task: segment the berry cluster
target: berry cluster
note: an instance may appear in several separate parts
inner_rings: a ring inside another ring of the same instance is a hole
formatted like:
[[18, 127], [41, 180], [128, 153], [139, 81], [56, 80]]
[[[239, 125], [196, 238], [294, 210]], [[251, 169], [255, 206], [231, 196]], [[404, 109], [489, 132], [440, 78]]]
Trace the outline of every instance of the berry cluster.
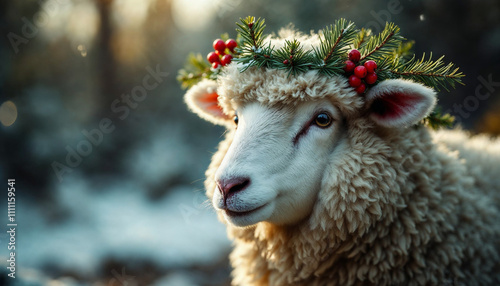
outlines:
[[366, 89], [366, 85], [370, 85], [374, 84], [377, 80], [377, 75], [375, 72], [377, 65], [374, 60], [370, 60], [366, 61], [363, 65], [358, 65], [361, 57], [360, 51], [354, 49], [350, 51], [348, 57], [350, 58], [345, 63], [344, 71], [349, 75], [348, 81], [351, 87], [355, 88], [356, 92], [360, 94], [364, 93]]
[[[213, 43], [213, 47], [216, 52], [210, 52], [207, 56], [207, 60], [212, 64], [212, 68], [215, 69], [219, 68], [221, 65], [224, 66], [228, 64], [232, 61], [233, 56], [231, 54], [235, 53], [234, 49], [237, 47], [237, 42], [233, 39], [229, 39], [225, 42], [220, 39], [216, 39]], [[227, 49], [230, 53], [226, 53]]]

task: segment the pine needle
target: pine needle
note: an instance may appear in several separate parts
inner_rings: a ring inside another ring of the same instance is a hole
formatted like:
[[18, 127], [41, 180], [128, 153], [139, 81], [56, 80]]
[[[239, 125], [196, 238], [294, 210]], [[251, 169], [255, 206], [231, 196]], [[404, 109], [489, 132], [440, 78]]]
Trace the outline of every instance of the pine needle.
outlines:
[[419, 61], [414, 57], [407, 62], [397, 67], [391, 72], [396, 76], [420, 82], [439, 91], [441, 87], [448, 91], [449, 91], [448, 86], [455, 88], [455, 84], [463, 84], [461, 79], [465, 75], [452, 63], [445, 64], [443, 61], [444, 56], [442, 56], [435, 61], [432, 60], [432, 54], [431, 52], [429, 59], [425, 61], [425, 53]]
[[302, 72], [306, 72], [311, 64], [311, 51], [304, 51], [299, 42], [295, 39], [292, 41], [285, 41], [285, 46], [274, 53], [275, 60], [273, 66], [274, 68], [288, 70], [288, 75], [295, 75]]
[[319, 48], [314, 48], [314, 60], [315, 64], [311, 66], [323, 73], [331, 76], [343, 72], [344, 63], [347, 58], [347, 51], [357, 35], [357, 31], [353, 22], [348, 22], [344, 19], [338, 19], [334, 25], [327, 26], [319, 36], [321, 44]]
[[384, 29], [380, 34], [375, 36], [371, 36], [366, 45], [362, 46], [360, 51], [362, 56], [360, 60], [362, 62], [366, 60], [382, 61], [386, 57], [391, 55], [395, 49], [397, 49], [404, 38], [400, 34], [400, 28], [393, 23], [387, 23]]

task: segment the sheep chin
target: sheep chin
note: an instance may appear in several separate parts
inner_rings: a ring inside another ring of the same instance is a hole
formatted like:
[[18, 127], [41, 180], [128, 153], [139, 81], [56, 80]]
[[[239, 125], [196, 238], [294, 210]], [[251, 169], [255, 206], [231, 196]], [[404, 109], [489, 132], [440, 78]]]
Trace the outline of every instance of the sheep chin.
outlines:
[[238, 212], [227, 210], [221, 210], [227, 222], [237, 227], [247, 227], [269, 219], [274, 211], [274, 202], [271, 202], [252, 210], [243, 212]]

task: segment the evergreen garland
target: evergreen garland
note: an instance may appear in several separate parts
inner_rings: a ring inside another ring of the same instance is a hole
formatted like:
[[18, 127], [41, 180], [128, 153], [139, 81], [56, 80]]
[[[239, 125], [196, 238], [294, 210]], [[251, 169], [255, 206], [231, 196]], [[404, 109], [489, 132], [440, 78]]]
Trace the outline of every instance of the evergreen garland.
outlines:
[[343, 73], [343, 68], [345, 64], [345, 60], [347, 59], [347, 52], [349, 49], [356, 36], [356, 31], [354, 23], [348, 22], [344, 19], [341, 19], [336, 21], [334, 25], [327, 26], [322, 32], [323, 36], [319, 35], [320, 41], [320, 48], [314, 48], [314, 63], [313, 67], [323, 73], [331, 76]]
[[[349, 50], [354, 49], [359, 50], [361, 56], [358, 63], [363, 64], [371, 59], [377, 63], [377, 83], [386, 79], [404, 78], [415, 81], [436, 89], [436, 90], [454, 88], [456, 84], [463, 84], [461, 78], [465, 75], [452, 63], [445, 64], [442, 57], [432, 61], [432, 53], [426, 60], [425, 53], [419, 60], [412, 54], [413, 41], [404, 42], [405, 38], [401, 36], [399, 27], [393, 23], [387, 23], [384, 29], [377, 35], [373, 35], [371, 31], [363, 28], [358, 30], [353, 23], [342, 19], [337, 20], [334, 24], [326, 27], [319, 33], [320, 45], [310, 50], [305, 51], [298, 40], [286, 41], [284, 46], [277, 50], [269, 43], [264, 42], [265, 37], [264, 30], [266, 26], [264, 19], [249, 16], [237, 23], [238, 40], [238, 46], [235, 51], [233, 60], [239, 64], [240, 71], [243, 72], [252, 66], [279, 69], [287, 71], [288, 76], [294, 76], [309, 70], [315, 70], [328, 76], [347, 75], [344, 70]], [[207, 61], [200, 55], [190, 55], [186, 67], [180, 71], [177, 79], [181, 82], [183, 88], [188, 88], [204, 78], [216, 79], [221, 69], [213, 69]], [[437, 110], [422, 121], [433, 128], [452, 125], [453, 117], [448, 114], [442, 114]]]
[[285, 45], [274, 53], [275, 60], [272, 61], [272, 66], [278, 69], [283, 69], [288, 71], [288, 75], [292, 74], [295, 75], [301, 72], [306, 72], [309, 68], [311, 60], [311, 51], [304, 51], [300, 44], [296, 39], [292, 41], [285, 41]]
[[256, 20], [254, 16], [249, 16], [245, 19], [240, 19], [241, 23], [237, 23], [238, 28], [236, 30], [241, 37], [240, 48], [237, 48], [238, 58], [233, 59], [237, 62], [241, 63], [243, 67], [240, 72], [243, 72], [251, 66], [266, 67], [273, 67], [273, 61], [271, 57], [274, 51], [269, 42], [268, 46], [263, 44], [263, 33], [265, 26], [265, 20], [259, 18]]

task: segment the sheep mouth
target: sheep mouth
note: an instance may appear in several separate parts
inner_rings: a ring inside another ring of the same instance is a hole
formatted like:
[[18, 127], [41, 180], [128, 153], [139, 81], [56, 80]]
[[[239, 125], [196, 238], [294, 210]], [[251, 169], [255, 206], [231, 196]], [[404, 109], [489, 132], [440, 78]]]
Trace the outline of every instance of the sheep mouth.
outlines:
[[264, 204], [264, 205], [248, 211], [232, 211], [228, 209], [226, 209], [224, 210], [226, 214], [227, 215], [231, 217], [241, 217], [246, 216], [252, 214], [265, 207], [268, 204]]

